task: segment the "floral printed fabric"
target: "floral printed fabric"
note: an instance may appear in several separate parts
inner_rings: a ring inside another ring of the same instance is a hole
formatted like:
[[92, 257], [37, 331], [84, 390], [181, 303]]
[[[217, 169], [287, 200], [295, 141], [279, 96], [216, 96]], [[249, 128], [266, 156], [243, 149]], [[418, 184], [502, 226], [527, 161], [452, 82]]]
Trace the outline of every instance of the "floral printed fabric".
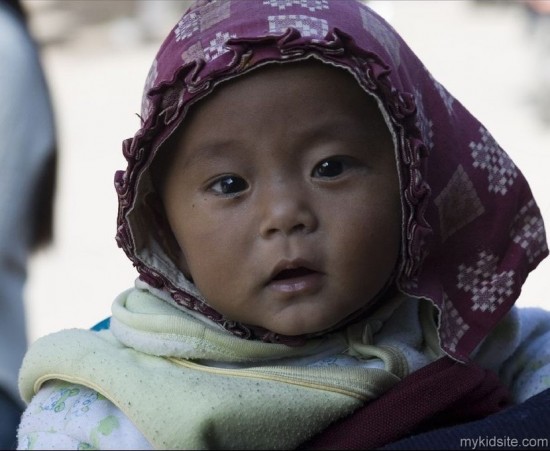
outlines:
[[227, 320], [206, 303], [191, 282], [185, 279], [162, 249], [162, 240], [156, 234], [159, 229], [148, 170], [160, 145], [184, 121], [188, 106], [206, 95], [219, 83], [268, 63], [301, 60], [312, 57], [352, 72], [362, 87], [377, 98], [395, 141], [395, 154], [399, 171], [403, 214], [402, 249], [396, 275], [397, 288], [409, 296], [430, 299], [440, 312], [439, 341], [444, 352], [459, 360], [467, 360], [470, 354], [512, 307], [528, 274], [548, 253], [544, 224], [527, 182], [520, 171], [486, 128], [439, 83], [390, 25], [360, 1], [302, 0], [207, 1], [197, 0], [171, 31], [157, 54], [145, 87], [141, 128], [134, 137], [124, 142], [123, 151], [128, 163], [126, 170], [117, 172], [115, 183], [119, 199], [117, 241], [136, 267], [144, 281], [171, 294], [173, 305], [198, 312], [244, 339], [283, 339], [268, 333], [256, 334], [254, 328]]
[[86, 387], [62, 382], [56, 382], [41, 390], [33, 400], [31, 408], [27, 409], [22, 420], [22, 425], [18, 434], [19, 438], [18, 449], [70, 449], [74, 450], [97, 449], [153, 449], [144, 437], [118, 408], [100, 394]]

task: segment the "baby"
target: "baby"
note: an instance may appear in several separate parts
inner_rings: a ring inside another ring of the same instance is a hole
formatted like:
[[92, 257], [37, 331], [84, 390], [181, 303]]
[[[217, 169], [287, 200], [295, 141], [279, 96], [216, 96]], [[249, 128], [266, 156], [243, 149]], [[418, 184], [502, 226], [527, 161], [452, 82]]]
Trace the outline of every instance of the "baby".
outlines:
[[423, 431], [481, 419], [513, 404], [519, 404], [550, 388], [550, 313], [539, 309], [520, 310], [513, 306], [528, 273], [548, 254], [542, 218], [524, 177], [486, 129], [431, 76], [393, 28], [360, 2], [320, 0], [197, 1], [181, 19], [160, 48], [147, 80], [142, 111], [142, 128], [122, 147], [129, 166], [115, 178], [119, 202], [117, 241], [140, 273], [135, 286], [114, 299], [111, 319], [94, 330], [66, 330], [39, 339], [29, 350], [20, 373], [20, 391], [28, 405], [19, 429], [19, 448], [82, 449], [310, 448], [351, 446], [341, 435], [353, 438], [353, 446], [367, 448], [382, 446]]

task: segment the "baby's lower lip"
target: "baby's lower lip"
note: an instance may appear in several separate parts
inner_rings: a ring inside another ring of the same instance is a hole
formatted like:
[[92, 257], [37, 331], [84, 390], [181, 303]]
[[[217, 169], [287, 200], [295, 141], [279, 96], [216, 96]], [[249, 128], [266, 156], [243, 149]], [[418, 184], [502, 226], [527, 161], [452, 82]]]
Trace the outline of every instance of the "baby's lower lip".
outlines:
[[310, 272], [310, 273], [299, 275], [299, 276], [282, 279], [274, 279], [269, 282], [268, 287], [273, 290], [280, 293], [297, 294], [304, 294], [317, 291], [321, 286], [323, 278], [323, 274], [319, 272]]

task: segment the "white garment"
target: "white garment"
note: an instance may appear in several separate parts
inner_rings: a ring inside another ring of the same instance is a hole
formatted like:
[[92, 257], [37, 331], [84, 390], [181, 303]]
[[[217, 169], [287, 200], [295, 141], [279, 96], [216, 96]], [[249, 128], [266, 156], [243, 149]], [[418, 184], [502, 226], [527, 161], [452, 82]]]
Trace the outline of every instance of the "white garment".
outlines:
[[46, 385], [35, 397], [27, 409], [19, 433], [19, 449], [28, 449], [51, 450], [55, 449], [72, 450], [87, 449], [86, 446], [93, 449], [117, 449], [122, 450], [153, 449], [147, 440], [118, 408], [114, 404], [91, 389], [80, 385], [56, 382]]

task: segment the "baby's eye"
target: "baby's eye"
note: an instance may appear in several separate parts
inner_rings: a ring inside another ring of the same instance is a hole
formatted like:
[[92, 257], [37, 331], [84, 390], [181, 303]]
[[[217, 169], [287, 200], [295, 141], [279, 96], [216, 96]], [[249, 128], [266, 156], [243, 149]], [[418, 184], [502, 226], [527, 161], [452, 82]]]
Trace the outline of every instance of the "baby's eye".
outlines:
[[344, 158], [340, 157], [332, 157], [334, 158], [325, 159], [315, 166], [311, 174], [312, 177], [329, 178], [336, 177], [341, 174], [348, 168], [349, 164]]
[[243, 178], [236, 176], [229, 175], [227, 176], [223, 176], [217, 179], [209, 188], [217, 194], [224, 195], [228, 195], [237, 194], [242, 191], [246, 190], [248, 188], [248, 184]]

